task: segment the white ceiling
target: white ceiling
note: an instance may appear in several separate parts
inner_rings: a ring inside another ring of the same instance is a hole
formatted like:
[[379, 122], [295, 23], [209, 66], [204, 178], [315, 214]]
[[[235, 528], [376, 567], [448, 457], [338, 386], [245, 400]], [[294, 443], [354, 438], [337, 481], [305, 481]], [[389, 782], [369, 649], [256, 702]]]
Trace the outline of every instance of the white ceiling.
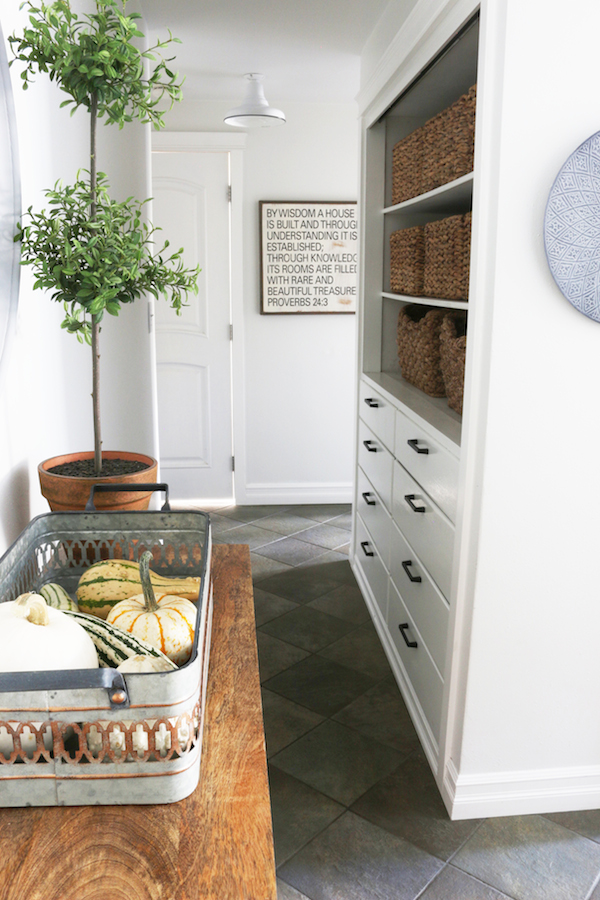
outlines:
[[359, 59], [362, 48], [389, 0], [140, 0], [149, 37], [164, 36], [168, 27], [183, 43], [175, 46], [175, 70], [186, 77], [184, 95], [186, 99], [231, 101], [232, 105], [240, 103], [245, 85], [242, 76], [248, 72], [263, 73], [265, 93], [269, 103], [276, 106], [286, 101], [347, 102], [354, 100], [359, 88]]

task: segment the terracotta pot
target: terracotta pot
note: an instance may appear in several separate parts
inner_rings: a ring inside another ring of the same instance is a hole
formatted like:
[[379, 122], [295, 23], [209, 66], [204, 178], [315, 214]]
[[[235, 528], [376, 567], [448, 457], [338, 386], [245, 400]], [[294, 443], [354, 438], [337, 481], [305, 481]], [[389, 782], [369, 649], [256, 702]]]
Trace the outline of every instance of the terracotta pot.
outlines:
[[[47, 471], [56, 466], [79, 459], [91, 459], [95, 454], [91, 451], [63, 455], [44, 460], [38, 467], [42, 495], [46, 498], [52, 511], [72, 511], [83, 510], [89, 498], [92, 485], [99, 484], [155, 483], [157, 476], [157, 460], [143, 454], [120, 451], [103, 451], [102, 455], [103, 459], [117, 458], [140, 461], [146, 464], [147, 468], [127, 475], [82, 477], [58, 475]], [[98, 510], [147, 510], [152, 492], [134, 492], [120, 491], [95, 494], [94, 503]]]

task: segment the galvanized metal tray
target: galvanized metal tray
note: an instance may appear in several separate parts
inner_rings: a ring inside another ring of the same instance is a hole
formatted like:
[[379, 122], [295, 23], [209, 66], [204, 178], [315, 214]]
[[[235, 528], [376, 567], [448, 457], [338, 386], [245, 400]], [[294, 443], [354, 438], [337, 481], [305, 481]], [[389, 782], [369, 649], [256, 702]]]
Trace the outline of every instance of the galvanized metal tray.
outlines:
[[170, 672], [123, 674], [108, 668], [46, 672], [0, 673], [0, 807], [108, 804], [149, 804], [173, 802], [189, 795], [198, 785], [212, 618], [212, 594], [210, 586], [211, 533], [209, 515], [199, 511], [170, 511], [167, 502], [161, 511], [111, 512], [52, 512], [34, 519], [0, 560], [0, 602], [12, 600], [25, 591], [38, 591], [45, 583], [56, 582], [73, 595], [81, 574], [90, 564], [105, 559], [137, 560], [146, 549], [153, 553], [152, 570], [164, 575], [201, 577], [193, 652], [188, 663]]

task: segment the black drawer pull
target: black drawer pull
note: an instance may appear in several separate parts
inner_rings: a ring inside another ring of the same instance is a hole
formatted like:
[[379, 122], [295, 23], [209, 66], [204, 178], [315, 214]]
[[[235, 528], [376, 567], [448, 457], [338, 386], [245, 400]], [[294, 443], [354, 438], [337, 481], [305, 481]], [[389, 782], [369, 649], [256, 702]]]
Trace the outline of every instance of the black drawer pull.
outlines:
[[413, 502], [416, 498], [416, 495], [412, 494], [403, 496], [405, 500], [413, 511], [417, 513], [426, 513], [426, 507], [419, 507], [415, 506]]
[[419, 454], [429, 454], [429, 448], [425, 447], [421, 447], [417, 446], [419, 439], [410, 439], [406, 441], [412, 449]]
[[363, 492], [362, 495], [367, 505], [373, 506], [376, 505], [376, 501], [368, 498], [372, 497], [372, 496], [371, 492]]
[[410, 641], [407, 637], [405, 632], [409, 627], [409, 623], [403, 623], [398, 626], [404, 640], [408, 648], [417, 648], [419, 644], [415, 641]]
[[369, 452], [377, 452], [378, 448], [375, 446], [373, 441], [369, 440], [364, 440], [363, 443]]
[[401, 565], [405, 572], [411, 582], [416, 583], [420, 583], [422, 580], [421, 576], [413, 575], [409, 567], [413, 564], [411, 559], [410, 560], [402, 561]]
[[369, 545], [369, 541], [364, 541], [359, 545], [361, 546], [364, 553], [366, 557], [371, 557], [375, 556], [374, 552], [370, 551], [366, 549]]
[[379, 408], [379, 404], [375, 399], [371, 398], [365, 398], [364, 401], [370, 408]]

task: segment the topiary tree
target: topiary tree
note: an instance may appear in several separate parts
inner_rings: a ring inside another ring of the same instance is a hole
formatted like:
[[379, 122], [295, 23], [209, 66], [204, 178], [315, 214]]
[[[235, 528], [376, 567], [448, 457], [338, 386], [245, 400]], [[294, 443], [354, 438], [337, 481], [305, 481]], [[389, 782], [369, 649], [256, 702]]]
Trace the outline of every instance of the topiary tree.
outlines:
[[197, 292], [198, 269], [184, 269], [181, 251], [167, 253], [168, 241], [157, 251], [153, 239], [156, 229], [143, 220], [143, 207], [146, 202], [129, 198], [121, 203], [110, 198], [107, 176], [97, 170], [97, 122], [101, 119], [120, 128], [135, 119], [161, 128], [164, 124], [161, 103], [165, 98], [172, 103], [181, 99], [181, 87], [161, 51], [178, 40], [171, 35], [145, 51], [135, 44], [145, 36], [137, 28], [138, 13], [125, 15], [126, 0], [95, 0], [95, 13], [78, 16], [66, 0], [35, 6], [28, 0], [29, 24], [21, 36], [8, 37], [16, 60], [26, 65], [20, 74], [26, 91], [37, 72], [45, 73], [69, 96], [60, 106], [83, 107], [90, 113], [90, 149], [89, 170], [79, 171], [75, 184], [66, 187], [59, 183], [45, 193], [49, 208], [37, 213], [30, 207], [14, 238], [22, 243], [22, 262], [32, 266], [36, 279], [33, 287], [52, 290], [51, 299], [64, 304], [65, 316], [61, 326], [91, 346], [95, 474], [102, 473], [99, 367], [99, 333], [104, 312], [117, 317], [122, 304], [132, 302], [145, 292], [166, 298], [179, 315], [188, 291]]

